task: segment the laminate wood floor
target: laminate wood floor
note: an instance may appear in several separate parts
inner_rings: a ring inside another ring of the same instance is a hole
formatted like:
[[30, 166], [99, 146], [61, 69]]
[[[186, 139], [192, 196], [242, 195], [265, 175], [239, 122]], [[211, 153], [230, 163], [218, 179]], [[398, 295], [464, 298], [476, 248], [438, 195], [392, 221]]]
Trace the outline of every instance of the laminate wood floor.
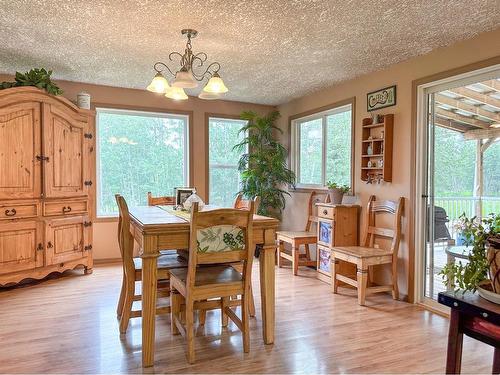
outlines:
[[[208, 312], [206, 326], [197, 329], [196, 346], [196, 364], [188, 365], [186, 361], [184, 339], [180, 336], [171, 336], [169, 316], [157, 317], [156, 366], [143, 372], [192, 373], [443, 373], [445, 364], [448, 323], [447, 319], [410, 304], [393, 301], [389, 295], [368, 296], [366, 308], [359, 306], [353, 292], [342, 288], [340, 296], [331, 294], [329, 286], [315, 279], [314, 271], [301, 268], [299, 277], [293, 277], [289, 268], [277, 269], [276, 334], [275, 345], [264, 346], [261, 336], [260, 303], [256, 287], [257, 319], [251, 319], [251, 351], [247, 355], [242, 352], [241, 334], [233, 324], [222, 330], [219, 312]], [[81, 270], [67, 272], [61, 277], [56, 277], [32, 285], [7, 289], [0, 291], [0, 373], [141, 373], [141, 319], [133, 319], [127, 334], [120, 337], [115, 312], [121, 279], [121, 266], [117, 264], [95, 266], [93, 275], [83, 276]], [[493, 351], [490, 346], [465, 338], [462, 373], [489, 373], [491, 369]], [[257, 267], [253, 274], [258, 277]]]

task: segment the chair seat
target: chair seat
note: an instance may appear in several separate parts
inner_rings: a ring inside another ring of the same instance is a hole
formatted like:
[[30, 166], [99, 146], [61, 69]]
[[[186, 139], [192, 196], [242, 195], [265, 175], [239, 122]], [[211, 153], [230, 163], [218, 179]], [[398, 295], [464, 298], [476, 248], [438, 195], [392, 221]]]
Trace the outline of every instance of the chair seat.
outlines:
[[392, 251], [378, 248], [365, 247], [359, 246], [350, 246], [346, 247], [333, 247], [332, 250], [333, 252], [337, 252], [358, 258], [363, 258], [378, 257], [383, 256], [392, 255]]
[[[157, 266], [159, 270], [164, 269], [169, 270], [177, 268], [187, 267], [187, 262], [176, 254], [161, 254], [157, 259]], [[139, 256], [135, 258], [133, 258], [135, 270], [142, 270], [142, 260]]]
[[[242, 275], [231, 266], [205, 266], [197, 268], [196, 275], [195, 286], [199, 286], [215, 284], [242, 282], [243, 280]], [[177, 268], [170, 271], [171, 278], [176, 278], [184, 283], [186, 282], [188, 270], [187, 268]]]
[[276, 234], [277, 238], [284, 237], [291, 239], [311, 239], [311, 241], [316, 242], [317, 235], [315, 232], [299, 231], [277, 231]]

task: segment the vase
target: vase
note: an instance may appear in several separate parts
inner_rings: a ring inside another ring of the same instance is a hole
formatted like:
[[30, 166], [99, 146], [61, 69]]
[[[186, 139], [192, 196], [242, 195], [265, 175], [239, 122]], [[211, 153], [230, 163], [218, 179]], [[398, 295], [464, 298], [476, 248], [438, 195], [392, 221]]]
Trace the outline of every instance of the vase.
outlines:
[[494, 293], [500, 293], [500, 249], [495, 247], [492, 243], [489, 243], [487, 247], [487, 257], [489, 265], [489, 272], [492, 288]]
[[341, 189], [329, 189], [330, 203], [333, 204], [341, 204], [342, 202], [343, 197], [344, 193]]

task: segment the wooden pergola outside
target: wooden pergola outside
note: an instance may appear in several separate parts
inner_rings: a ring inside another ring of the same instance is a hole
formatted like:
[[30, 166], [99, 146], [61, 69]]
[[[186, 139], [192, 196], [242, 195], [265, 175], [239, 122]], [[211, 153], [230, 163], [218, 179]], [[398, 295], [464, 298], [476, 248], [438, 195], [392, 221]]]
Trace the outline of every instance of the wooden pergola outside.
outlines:
[[500, 140], [500, 79], [493, 79], [444, 91], [435, 94], [435, 124], [462, 133], [465, 140], [477, 140], [473, 198], [477, 198], [474, 209], [476, 216], [482, 217], [483, 177], [483, 157], [486, 150], [494, 143]]

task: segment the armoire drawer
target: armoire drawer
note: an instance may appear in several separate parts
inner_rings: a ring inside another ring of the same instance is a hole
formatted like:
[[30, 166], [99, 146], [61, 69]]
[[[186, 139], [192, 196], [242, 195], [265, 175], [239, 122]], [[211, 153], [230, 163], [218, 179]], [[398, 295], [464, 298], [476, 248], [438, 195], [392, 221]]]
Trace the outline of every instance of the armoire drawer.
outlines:
[[79, 199], [81, 200], [47, 201], [43, 201], [43, 216], [53, 216], [70, 215], [86, 213], [88, 212], [88, 199]]
[[334, 219], [334, 207], [319, 206], [318, 209], [318, 216], [322, 218]]
[[4, 203], [0, 204], [0, 220], [16, 219], [37, 217], [39, 213], [39, 206], [37, 202], [23, 202], [25, 203], [17, 202], [12, 203]]

